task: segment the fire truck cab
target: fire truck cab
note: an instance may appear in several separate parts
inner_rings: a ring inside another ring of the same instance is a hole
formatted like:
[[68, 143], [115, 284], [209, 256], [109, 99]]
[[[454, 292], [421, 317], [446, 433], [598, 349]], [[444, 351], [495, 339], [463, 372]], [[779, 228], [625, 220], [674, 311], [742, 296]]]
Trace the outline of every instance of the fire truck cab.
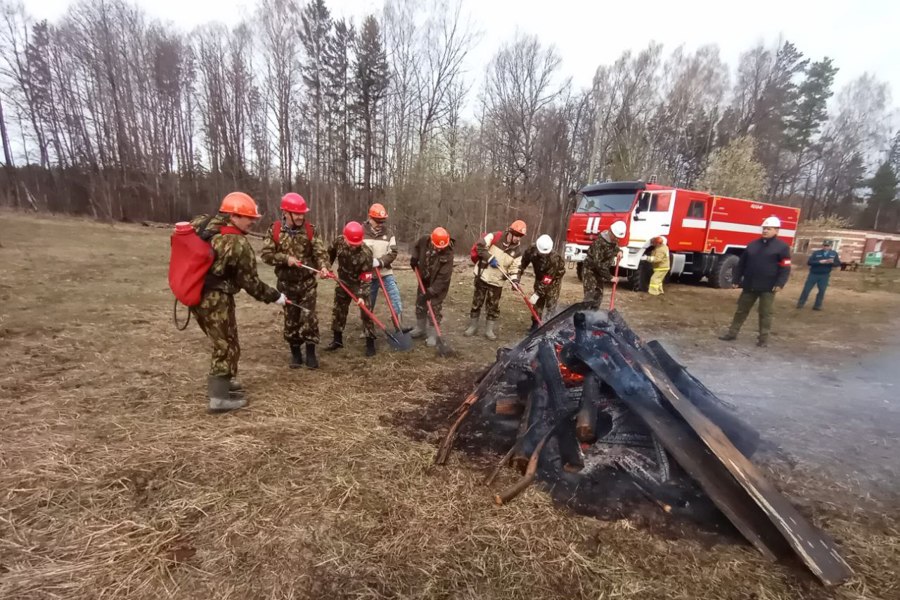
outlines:
[[661, 235], [666, 236], [671, 258], [670, 275], [677, 275], [682, 281], [697, 282], [706, 277], [714, 288], [732, 287], [734, 270], [740, 255], [749, 243], [760, 236], [762, 220], [770, 216], [778, 217], [782, 224], [778, 237], [789, 244], [793, 243], [799, 216], [799, 209], [791, 207], [720, 196], [710, 193], [658, 185], [641, 181], [591, 183], [580, 190], [577, 205], [568, 222], [565, 256], [567, 262], [576, 264], [579, 278], [582, 274], [582, 264], [591, 243], [616, 220], [623, 220], [627, 227], [626, 237], [622, 241], [623, 257], [620, 263], [620, 276], [625, 275], [635, 289], [643, 289], [647, 275], [641, 268], [641, 259], [650, 247], [652, 238]]

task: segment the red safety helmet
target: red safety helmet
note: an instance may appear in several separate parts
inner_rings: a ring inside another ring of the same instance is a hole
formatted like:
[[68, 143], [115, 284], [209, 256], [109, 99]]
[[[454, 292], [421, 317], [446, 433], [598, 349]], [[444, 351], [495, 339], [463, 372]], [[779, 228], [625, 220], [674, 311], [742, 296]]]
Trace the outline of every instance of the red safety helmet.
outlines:
[[303, 214], [307, 213], [309, 209], [305, 200], [301, 195], [293, 192], [289, 192], [282, 197], [280, 206], [281, 210], [292, 213], [296, 213]]
[[436, 249], [444, 249], [450, 244], [450, 234], [444, 227], [436, 227], [431, 234], [431, 242]]
[[376, 204], [371, 205], [368, 212], [368, 217], [378, 220], [383, 220], [388, 218], [387, 212], [383, 205], [379, 203], [374, 203]]
[[345, 226], [343, 230], [343, 237], [350, 246], [358, 246], [362, 245], [364, 237], [364, 230], [362, 225], [355, 221], [350, 221]]
[[241, 192], [230, 192], [222, 201], [218, 212], [252, 218], [261, 218], [256, 202], [248, 194]]

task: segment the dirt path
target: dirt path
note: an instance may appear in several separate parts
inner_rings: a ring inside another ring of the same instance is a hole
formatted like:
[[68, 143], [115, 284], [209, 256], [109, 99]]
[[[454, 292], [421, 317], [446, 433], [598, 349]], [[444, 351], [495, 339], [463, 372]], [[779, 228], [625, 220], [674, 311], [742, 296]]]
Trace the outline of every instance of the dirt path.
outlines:
[[[722, 348], [704, 357], [693, 356], [686, 362], [690, 371], [723, 399], [734, 404], [742, 415], [759, 429], [766, 440], [776, 445], [808, 472], [824, 474], [841, 484], [860, 493], [900, 493], [900, 380], [900, 346], [894, 346], [871, 353], [837, 367], [832, 366], [833, 355], [817, 362], [814, 357], [790, 358], [756, 351], [748, 360], [748, 352], [740, 347]], [[679, 346], [676, 336], [669, 336], [662, 342], [677, 354]]]

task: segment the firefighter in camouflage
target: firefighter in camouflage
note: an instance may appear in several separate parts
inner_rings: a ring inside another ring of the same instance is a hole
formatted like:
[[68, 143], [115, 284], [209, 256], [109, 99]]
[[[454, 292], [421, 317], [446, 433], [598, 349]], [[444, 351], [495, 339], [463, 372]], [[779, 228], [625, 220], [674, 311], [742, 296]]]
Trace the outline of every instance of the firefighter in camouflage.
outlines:
[[430, 301], [435, 318], [439, 324], [442, 320], [442, 305], [449, 291], [453, 270], [453, 242], [447, 229], [438, 226], [430, 235], [422, 236], [415, 244], [411, 253], [410, 264], [413, 269], [418, 269], [426, 292], [417, 291], [415, 311], [416, 315], [416, 327], [410, 332], [411, 338], [418, 339], [427, 335], [426, 344], [433, 347], [437, 345], [436, 331], [432, 323], [428, 322], [428, 311], [426, 302]]
[[258, 279], [255, 254], [245, 235], [259, 215], [255, 201], [244, 193], [232, 192], [223, 199], [218, 214], [211, 218], [204, 215], [194, 219], [191, 224], [201, 238], [209, 241], [215, 254], [215, 260], [207, 272], [201, 302], [190, 309], [200, 327], [210, 340], [212, 347], [211, 367], [208, 379], [209, 411], [220, 412], [237, 409], [247, 404], [242, 388], [236, 379], [240, 351], [235, 314], [234, 296], [242, 289], [259, 301], [286, 306], [287, 297]]
[[[328, 250], [328, 264], [332, 265], [336, 259], [338, 263], [336, 276], [352, 291], [361, 307], [368, 307], [373, 276], [373, 251], [363, 243], [364, 233], [363, 227], [359, 222], [351, 221], [344, 227], [343, 236], [337, 238]], [[332, 318], [333, 341], [324, 350], [333, 351], [343, 347], [343, 332], [346, 322], [349, 307], [353, 300], [340, 286], [336, 284]], [[366, 356], [374, 356], [376, 352], [375, 345], [375, 332], [373, 322], [361, 308], [360, 310], [366, 338]]]
[[275, 266], [278, 290], [285, 294], [292, 304], [284, 306], [284, 338], [290, 348], [292, 357], [290, 367], [296, 369], [303, 365], [302, 344], [306, 344], [306, 367], [314, 369], [319, 366], [316, 354], [316, 346], [319, 342], [319, 325], [316, 311], [317, 283], [316, 274], [301, 267], [307, 265], [320, 271], [319, 277], [328, 277], [329, 273], [326, 267], [328, 256], [324, 243], [313, 226], [306, 218], [309, 209], [304, 198], [297, 193], [288, 193], [281, 200], [282, 220], [271, 225], [266, 235], [260, 255], [264, 263]]
[[616, 283], [617, 279], [611, 274], [610, 269], [621, 252], [619, 248], [619, 241], [625, 237], [626, 231], [626, 224], [622, 221], [615, 221], [609, 229], [601, 233], [589, 248], [583, 264], [583, 279], [584, 301], [593, 303], [598, 306], [601, 304], [603, 296], [603, 283]]
[[[553, 239], [548, 235], [544, 234], [537, 238], [535, 245], [528, 249], [525, 253], [522, 260], [522, 272], [530, 265], [534, 267], [535, 279], [533, 293], [529, 300], [534, 306], [536, 311], [543, 321], [553, 313], [557, 304], [565, 271], [565, 262], [561, 255], [552, 252], [553, 246]], [[537, 321], [532, 317], [532, 326], [530, 331], [534, 331], [538, 326]]]

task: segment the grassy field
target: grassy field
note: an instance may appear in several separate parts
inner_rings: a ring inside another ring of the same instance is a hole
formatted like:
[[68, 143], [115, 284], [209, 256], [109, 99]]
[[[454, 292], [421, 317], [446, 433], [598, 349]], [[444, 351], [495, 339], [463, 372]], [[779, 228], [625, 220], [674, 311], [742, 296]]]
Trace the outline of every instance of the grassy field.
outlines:
[[[206, 340], [195, 324], [179, 333], [171, 323], [172, 298], [167, 286], [168, 230], [0, 213], [0, 495], [0, 598], [572, 598], [584, 598], [900, 598], [900, 511], [895, 500], [867, 497], [779, 463], [765, 466], [775, 482], [837, 539], [857, 577], [839, 590], [825, 590], [798, 568], [768, 563], [748, 545], [653, 533], [628, 520], [607, 522], [572, 514], [535, 486], [507, 507], [494, 507], [482, 482], [485, 464], [457, 452], [443, 469], [430, 466], [439, 431], [411, 432], [396, 424], [430, 406], [457, 404], [474, 375], [493, 360], [497, 346], [515, 342], [529, 325], [528, 313], [510, 292], [504, 292], [499, 343], [462, 337], [472, 291], [469, 270], [457, 272], [446, 307], [445, 334], [460, 356], [442, 360], [424, 346], [401, 355], [380, 342], [378, 357], [366, 360], [353, 316], [343, 352], [321, 354], [321, 370], [288, 370], [279, 309], [239, 296], [238, 317], [242, 348], [241, 377], [249, 391], [251, 406], [234, 414], [211, 416], [205, 413]], [[796, 355], [827, 347], [829, 360], [844, 361], [877, 349], [888, 336], [898, 303], [896, 274], [837, 273], [823, 313], [792, 309], [804, 274], [797, 273], [778, 302], [772, 348], [757, 350], [751, 328], [734, 346], [714, 339], [732, 315], [737, 292], [671, 284], [664, 299], [622, 291], [617, 306], [642, 337], [677, 340], [687, 360], [728, 353], [751, 367], [757, 353]], [[328, 340], [332, 285], [320, 285], [323, 342]], [[571, 272], [564, 287], [563, 302], [580, 299], [580, 287]], [[411, 303], [414, 279], [408, 270], [397, 272], [406, 301]], [[271, 269], [261, 266], [265, 280], [273, 281]], [[505, 472], [497, 486], [513, 480]]]

